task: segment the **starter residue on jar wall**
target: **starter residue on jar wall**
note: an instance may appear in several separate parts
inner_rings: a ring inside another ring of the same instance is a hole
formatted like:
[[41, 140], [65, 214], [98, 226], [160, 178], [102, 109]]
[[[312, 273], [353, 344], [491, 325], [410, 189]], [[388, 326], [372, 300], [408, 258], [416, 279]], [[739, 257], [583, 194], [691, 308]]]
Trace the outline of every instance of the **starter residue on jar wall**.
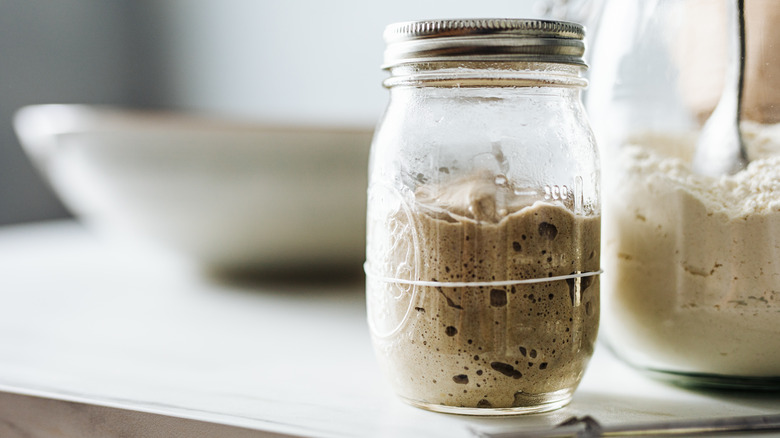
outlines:
[[674, 371], [749, 376], [780, 376], [780, 155], [780, 125], [768, 126], [742, 124], [751, 162], [747, 169], [735, 175], [712, 178], [694, 174], [689, 165], [695, 137], [645, 136], [634, 139], [633, 144], [621, 148], [615, 173], [604, 178], [613, 194], [605, 205], [604, 241], [605, 297], [604, 325], [610, 341], [620, 355], [645, 367]]
[[[410, 400], [435, 404], [475, 408], [508, 408], [540, 404], [548, 394], [574, 391], [592, 354], [599, 322], [599, 281], [597, 275], [528, 284], [462, 287], [421, 285], [400, 288], [396, 283], [369, 278], [368, 297], [370, 309], [375, 301], [384, 303], [379, 311], [406, 316], [392, 336], [374, 336], [375, 349], [399, 394]], [[413, 244], [416, 251], [395, 251], [391, 254], [368, 254], [368, 261], [391, 259], [387, 266], [413, 266], [414, 280], [439, 283], [539, 279], [599, 270], [600, 217], [577, 215], [560, 203], [537, 201], [531, 204], [510, 184], [488, 171], [460, 177], [442, 184], [421, 185], [412, 196], [405, 211], [393, 218], [395, 232], [386, 248], [408, 248]], [[369, 229], [369, 241], [376, 239]], [[389, 309], [393, 302], [399, 309]]]

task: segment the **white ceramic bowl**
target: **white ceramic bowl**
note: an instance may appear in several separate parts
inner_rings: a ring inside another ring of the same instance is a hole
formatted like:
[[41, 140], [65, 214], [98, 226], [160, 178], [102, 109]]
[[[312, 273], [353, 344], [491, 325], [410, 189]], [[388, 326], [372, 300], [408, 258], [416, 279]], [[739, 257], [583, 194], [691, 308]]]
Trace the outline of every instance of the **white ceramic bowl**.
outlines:
[[372, 129], [336, 129], [312, 127], [259, 126], [249, 123], [234, 123], [180, 114], [145, 112], [78, 105], [42, 105], [20, 108], [13, 123], [24, 148], [60, 197], [78, 218], [101, 229], [152, 239], [190, 256], [211, 269], [231, 271], [264, 270], [283, 265], [318, 265], [358, 264], [364, 259], [366, 171]]

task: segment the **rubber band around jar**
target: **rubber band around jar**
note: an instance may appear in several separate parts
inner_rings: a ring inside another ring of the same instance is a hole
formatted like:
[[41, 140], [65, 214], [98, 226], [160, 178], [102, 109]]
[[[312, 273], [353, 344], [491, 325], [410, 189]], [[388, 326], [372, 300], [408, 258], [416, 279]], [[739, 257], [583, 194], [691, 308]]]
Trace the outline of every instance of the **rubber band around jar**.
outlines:
[[531, 284], [565, 280], [595, 276], [602, 274], [603, 270], [583, 272], [559, 276], [512, 280], [488, 281], [450, 282], [415, 280], [399, 279], [380, 276], [370, 271], [368, 267], [368, 263], [364, 263], [364, 271], [367, 277], [376, 280], [388, 283], [395, 283], [412, 285], [416, 286], [439, 287], [475, 287], [508, 286], [520, 284]]

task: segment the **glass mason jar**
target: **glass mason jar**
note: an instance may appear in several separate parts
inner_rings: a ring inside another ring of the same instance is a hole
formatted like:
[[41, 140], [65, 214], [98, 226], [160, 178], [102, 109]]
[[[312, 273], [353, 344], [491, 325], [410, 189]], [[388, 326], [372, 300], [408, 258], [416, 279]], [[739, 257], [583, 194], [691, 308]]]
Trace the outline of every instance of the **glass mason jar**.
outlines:
[[[750, 165], [735, 174], [704, 175], [691, 170], [700, 130], [724, 94], [732, 93], [726, 72], [740, 63], [729, 63], [729, 50], [740, 46], [737, 3], [720, 0], [606, 0], [591, 58], [590, 87], [586, 101], [604, 156], [604, 305], [602, 315], [604, 338], [616, 355], [654, 376], [689, 385], [780, 389], [780, 154], [780, 55], [771, 47], [780, 43], [780, 2], [746, 0], [744, 13], [744, 85], [741, 95], [741, 129]], [[716, 141], [698, 147], [717, 147]]]
[[410, 404], [436, 411], [484, 415], [538, 412], [559, 408], [569, 402], [592, 354], [599, 322], [600, 174], [597, 149], [579, 96], [584, 86], [583, 28], [575, 24], [547, 21], [498, 19], [494, 20], [440, 20], [394, 24], [386, 29], [385, 68], [391, 72], [385, 83], [391, 99], [373, 140], [369, 169], [367, 251], [366, 269], [368, 318], [378, 362], [397, 393]]

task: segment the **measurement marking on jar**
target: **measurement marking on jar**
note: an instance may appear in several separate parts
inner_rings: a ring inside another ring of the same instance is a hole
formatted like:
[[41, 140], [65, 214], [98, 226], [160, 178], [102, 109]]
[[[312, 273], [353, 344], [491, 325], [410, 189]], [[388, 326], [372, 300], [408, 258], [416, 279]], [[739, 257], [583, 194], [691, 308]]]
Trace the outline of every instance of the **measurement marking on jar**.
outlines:
[[544, 186], [545, 200], [566, 200], [572, 197], [572, 193], [570, 188], [565, 185], [555, 185], [549, 186]]

